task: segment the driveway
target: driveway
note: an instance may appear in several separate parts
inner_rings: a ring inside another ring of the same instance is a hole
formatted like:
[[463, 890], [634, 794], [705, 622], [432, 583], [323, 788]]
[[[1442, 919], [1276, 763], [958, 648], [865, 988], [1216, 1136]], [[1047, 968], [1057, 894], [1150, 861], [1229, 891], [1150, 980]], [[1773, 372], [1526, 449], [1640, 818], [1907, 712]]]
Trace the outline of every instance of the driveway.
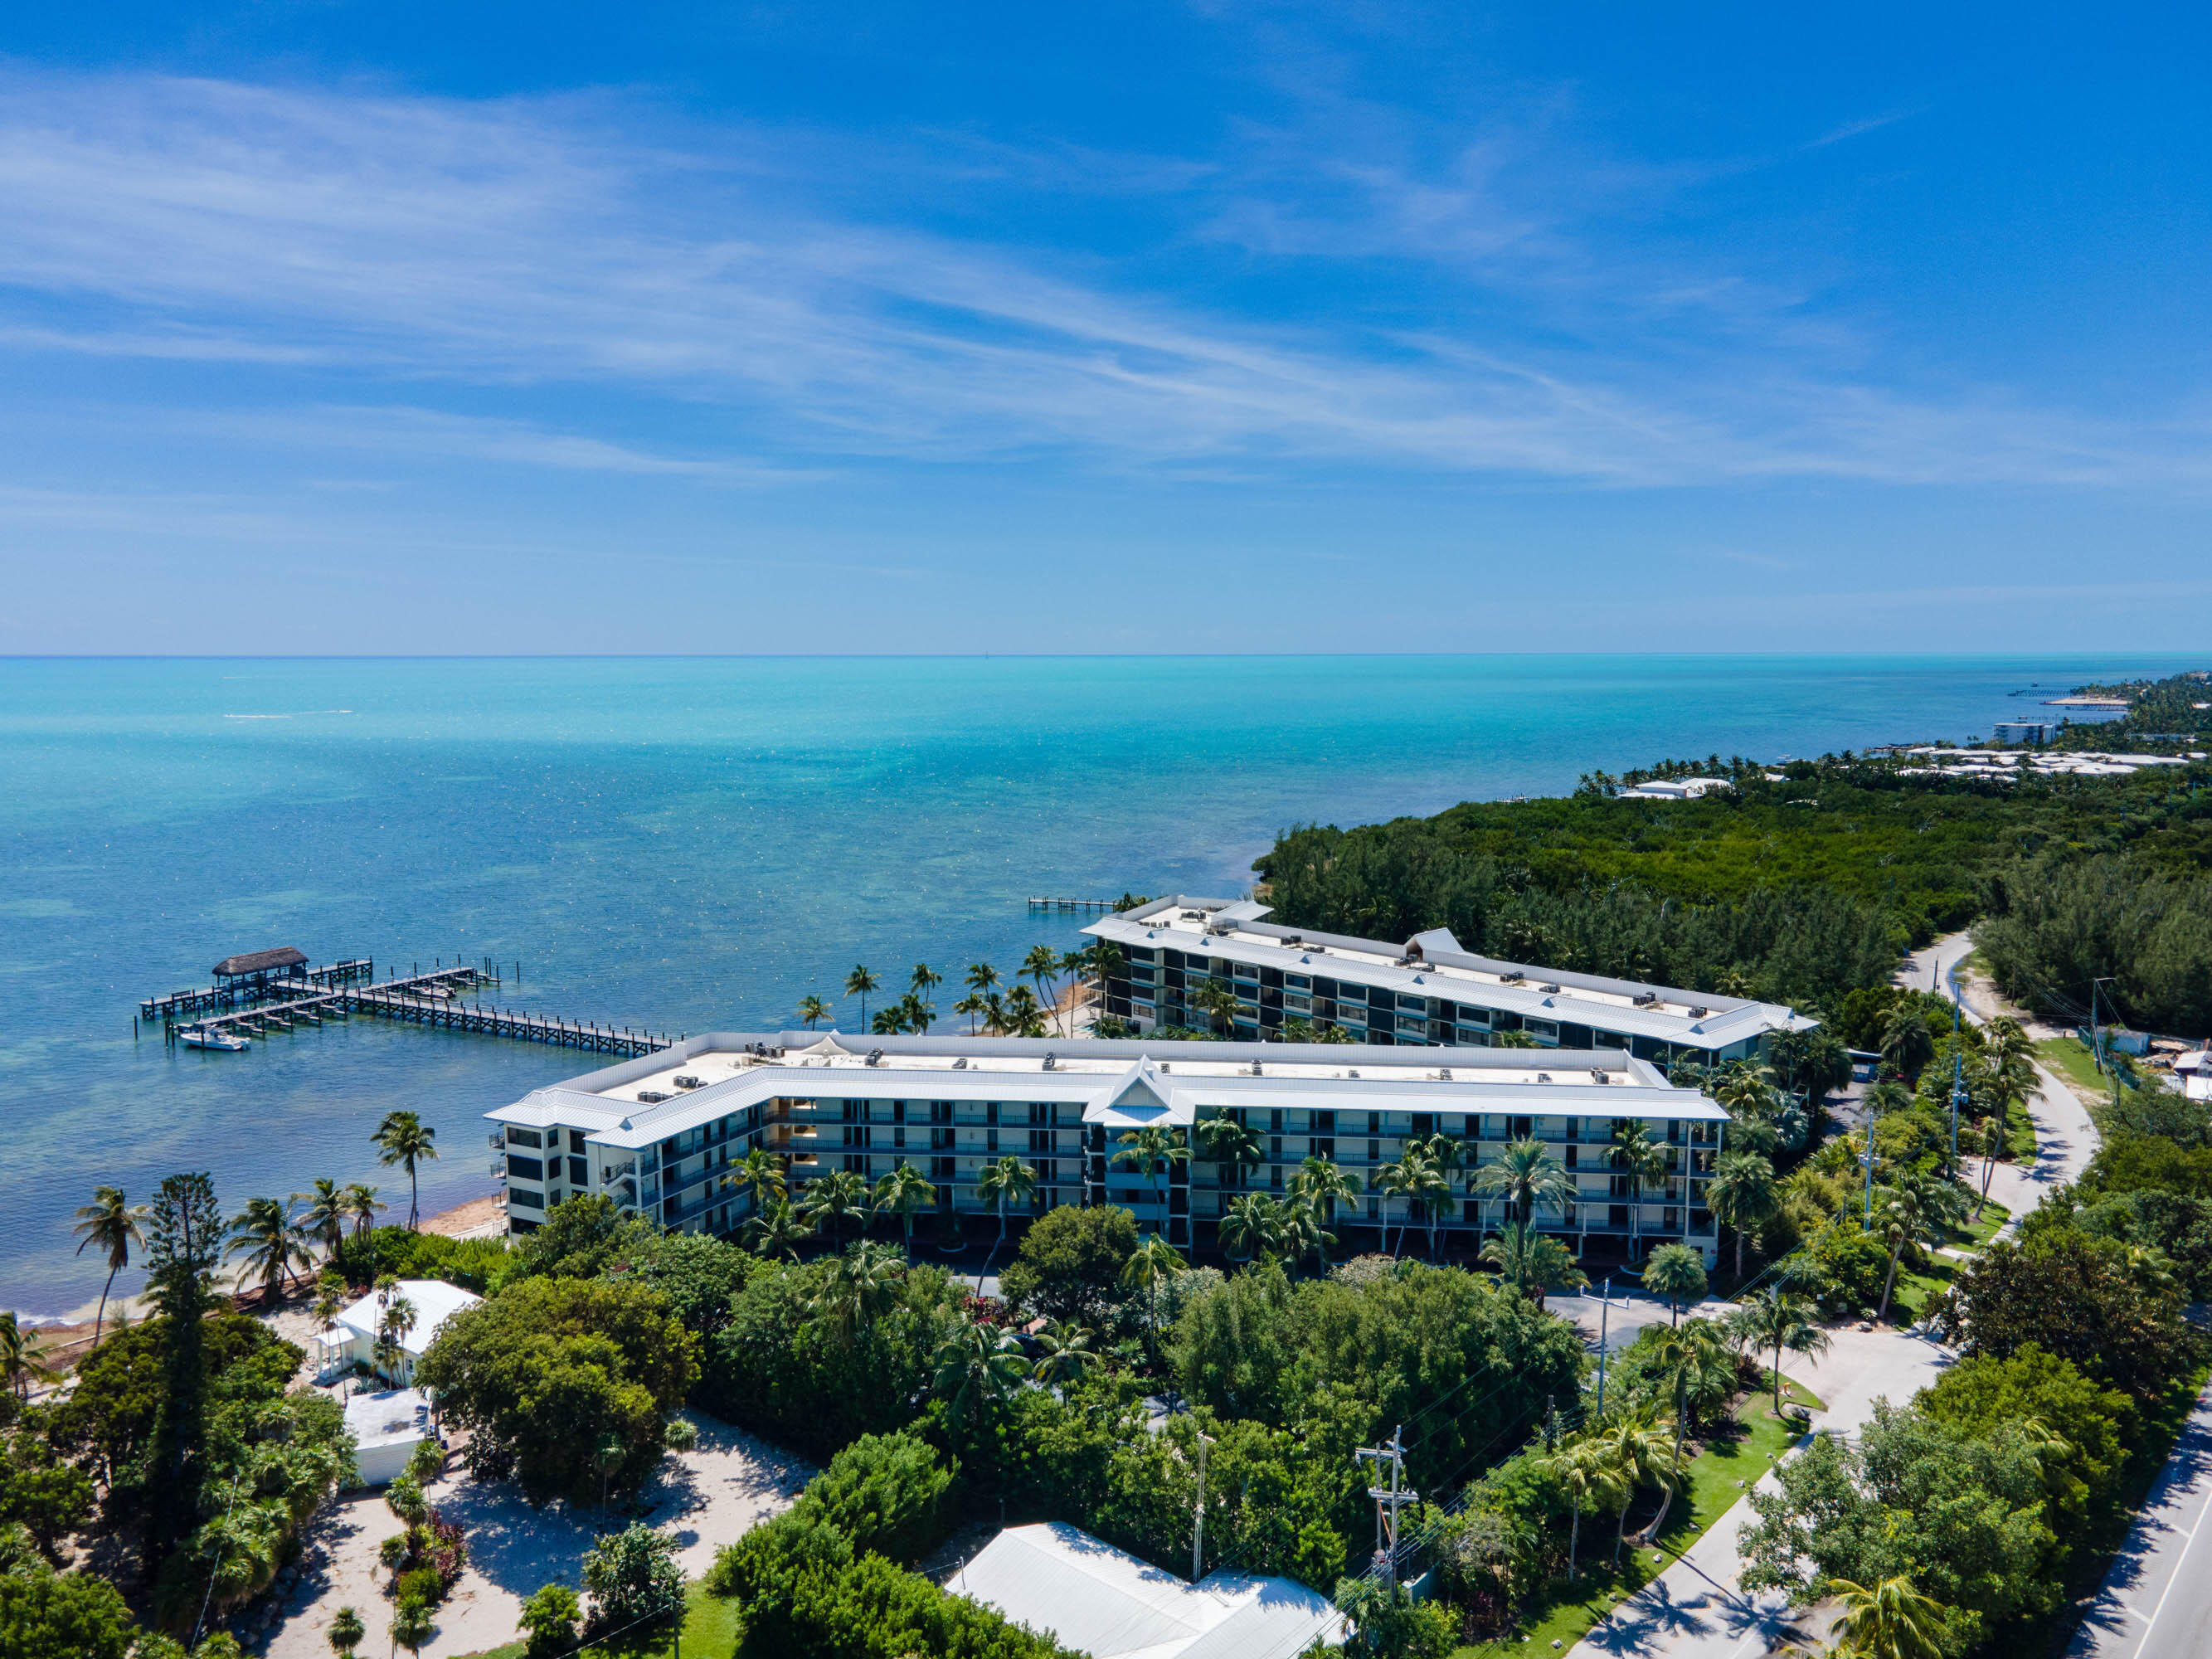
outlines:
[[[470, 1561], [449, 1599], [437, 1611], [437, 1634], [422, 1650], [427, 1659], [449, 1659], [512, 1642], [522, 1601], [549, 1582], [580, 1588], [580, 1559], [599, 1533], [620, 1529], [632, 1516], [554, 1504], [535, 1510], [507, 1483], [479, 1483], [459, 1469], [428, 1487], [430, 1502], [465, 1529]], [[677, 1559], [687, 1578], [704, 1574], [718, 1548], [789, 1505], [815, 1471], [808, 1465], [712, 1418], [687, 1412], [700, 1431], [696, 1450], [667, 1457], [642, 1496], [638, 1518], [673, 1533], [679, 1545]], [[376, 1552], [383, 1539], [403, 1529], [379, 1492], [353, 1493], [331, 1506], [311, 1528], [306, 1573], [281, 1606], [281, 1623], [246, 1639], [250, 1650], [273, 1659], [328, 1659], [327, 1628], [338, 1607], [353, 1605], [369, 1627], [364, 1653], [386, 1649], [392, 1609]]]

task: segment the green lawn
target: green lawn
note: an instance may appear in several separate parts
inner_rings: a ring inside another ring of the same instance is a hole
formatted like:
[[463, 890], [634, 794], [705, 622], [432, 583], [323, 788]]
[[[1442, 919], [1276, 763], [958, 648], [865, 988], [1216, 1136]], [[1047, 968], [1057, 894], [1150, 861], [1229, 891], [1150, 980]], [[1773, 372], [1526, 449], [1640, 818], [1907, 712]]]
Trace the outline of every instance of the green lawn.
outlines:
[[[1601, 1618], [1658, 1575], [1674, 1557], [1684, 1552], [1733, 1505], [1796, 1438], [1795, 1430], [1769, 1415], [1771, 1394], [1762, 1392], [1741, 1402], [1736, 1414], [1746, 1431], [1731, 1444], [1712, 1446], [1689, 1464], [1689, 1490], [1676, 1498], [1656, 1550], [1625, 1556], [1618, 1570], [1609, 1565], [1613, 1533], [1604, 1522], [1585, 1523], [1579, 1577], [1572, 1586], [1560, 1579], [1501, 1637], [1458, 1649], [1453, 1659], [1501, 1659], [1507, 1654], [1549, 1653], [1554, 1639], [1570, 1648]], [[1784, 1399], [1818, 1410], [1822, 1402], [1785, 1376]]]
[[2077, 1038], [2067, 1036], [2045, 1040], [2034, 1044], [2036, 1054], [2044, 1065], [2071, 1085], [2086, 1102], [2100, 1105], [2110, 1100], [2113, 1088], [2111, 1080], [2098, 1071], [2094, 1056]]
[[[735, 1646], [739, 1627], [739, 1610], [735, 1600], [710, 1594], [696, 1582], [687, 1588], [687, 1611], [683, 1630], [683, 1650], [688, 1659], [728, 1659]], [[673, 1632], [664, 1624], [591, 1648], [590, 1653], [610, 1659], [671, 1659], [675, 1651]], [[526, 1644], [519, 1640], [464, 1659], [522, 1659]]]

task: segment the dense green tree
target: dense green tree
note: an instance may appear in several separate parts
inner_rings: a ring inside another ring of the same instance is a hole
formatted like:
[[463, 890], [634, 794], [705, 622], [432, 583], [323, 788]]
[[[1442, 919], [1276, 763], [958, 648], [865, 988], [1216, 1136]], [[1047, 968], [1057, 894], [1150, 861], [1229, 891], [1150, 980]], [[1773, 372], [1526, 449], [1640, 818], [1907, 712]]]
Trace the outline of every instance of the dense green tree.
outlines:
[[50, 1559], [58, 1559], [58, 1550], [62, 1540], [82, 1528], [93, 1512], [93, 1484], [84, 1473], [57, 1456], [43, 1432], [46, 1424], [28, 1418], [22, 1426], [0, 1442], [0, 1522], [22, 1525]]
[[518, 1626], [526, 1634], [526, 1659], [558, 1659], [574, 1648], [581, 1611], [580, 1600], [575, 1591], [565, 1584], [550, 1583], [540, 1588], [525, 1601], [518, 1620]]
[[945, 1507], [957, 1469], [926, 1443], [907, 1433], [864, 1436], [841, 1449], [802, 1493], [797, 1509], [841, 1529], [859, 1552], [872, 1552], [910, 1565], [933, 1547], [942, 1534]]
[[2055, 1512], [2075, 1512], [2110, 1489], [2121, 1473], [2139, 1414], [2129, 1395], [2092, 1382], [2074, 1365], [2030, 1341], [2004, 1358], [1980, 1353], [1959, 1361], [1916, 1398], [1915, 1405], [1930, 1421], [1986, 1441], [2017, 1432], [2034, 1449], [2041, 1462]]
[[2031, 1343], [2075, 1364], [2085, 1376], [2143, 1400], [2159, 1392], [2186, 1366], [2191, 1346], [2173, 1296], [2147, 1295], [2130, 1273], [2125, 1248], [2114, 1241], [2090, 1239], [2069, 1226], [2041, 1231], [2018, 1244], [1999, 1240], [1961, 1268], [1949, 1293], [1931, 1310], [1931, 1321], [1946, 1340], [1960, 1343], [1965, 1353], [2007, 1358]]
[[223, 1246], [223, 1219], [210, 1178], [204, 1173], [171, 1176], [161, 1182], [146, 1221], [148, 1293], [167, 1324], [161, 1395], [153, 1429], [147, 1478], [149, 1553], [157, 1563], [193, 1522], [204, 1474], [202, 1453], [205, 1431], [208, 1370], [204, 1347], [205, 1316], [216, 1304], [210, 1281]]
[[606, 1194], [579, 1194], [553, 1206], [539, 1227], [512, 1243], [499, 1282], [503, 1285], [533, 1277], [593, 1279], [617, 1268], [657, 1231], [649, 1220], [621, 1208]]
[[1081, 1207], [1065, 1206], [1054, 1208], [1032, 1224], [1000, 1279], [1002, 1292], [1010, 1301], [1036, 1314], [1097, 1325], [1106, 1323], [1117, 1304], [1118, 1277], [1137, 1245], [1135, 1221], [1127, 1210], [1111, 1206]]
[[[638, 1284], [530, 1278], [448, 1319], [419, 1367], [418, 1383], [439, 1398], [447, 1418], [471, 1430], [468, 1457], [480, 1474], [514, 1475], [533, 1504], [558, 1496], [585, 1503], [635, 1486], [662, 1454], [665, 1423], [700, 1375], [696, 1339], [672, 1317], [660, 1297]], [[611, 1443], [611, 1456], [601, 1458], [602, 1443]]]
[[11, 1659], [125, 1659], [135, 1634], [131, 1615], [120, 1595], [104, 1580], [87, 1573], [34, 1570], [0, 1573], [0, 1652]]
[[676, 1540], [639, 1522], [619, 1531], [599, 1535], [582, 1559], [582, 1579], [592, 1599], [591, 1626], [593, 1630], [608, 1631], [623, 1628], [641, 1619], [684, 1607], [682, 1573], [675, 1560]]

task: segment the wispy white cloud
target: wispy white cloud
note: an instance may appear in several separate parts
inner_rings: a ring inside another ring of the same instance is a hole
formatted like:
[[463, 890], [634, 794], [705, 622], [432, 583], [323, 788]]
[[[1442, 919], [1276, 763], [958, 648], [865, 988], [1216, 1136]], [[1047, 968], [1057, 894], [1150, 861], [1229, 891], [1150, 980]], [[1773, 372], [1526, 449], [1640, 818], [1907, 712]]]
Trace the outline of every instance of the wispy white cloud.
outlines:
[[[1361, 318], [1255, 320], [1149, 277], [1140, 261], [1012, 248], [856, 210], [793, 165], [788, 144], [745, 133], [647, 139], [617, 104], [581, 100], [473, 103], [133, 76], [86, 81], [16, 70], [0, 84], [0, 349], [231, 362], [276, 374], [303, 367], [409, 388], [407, 409], [310, 408], [299, 437], [362, 448], [442, 450], [520, 464], [755, 483], [850, 459], [988, 462], [1055, 453], [1090, 465], [1191, 470], [1372, 467], [1657, 486], [1789, 477], [1886, 480], [2202, 481], [2201, 432], [2105, 426], [1970, 389], [1912, 394], [1842, 367], [1787, 295], [1725, 270], [1609, 259], [1590, 230], [1530, 204], [1528, 149], [1504, 132], [1466, 147], [1439, 178], [1377, 156], [1338, 156], [1321, 167], [1336, 206], [1276, 187], [1292, 161], [1284, 150], [1220, 165], [1059, 152], [1026, 162], [966, 143], [945, 167], [1030, 170], [1024, 180], [1136, 179], [1142, 191], [1191, 195], [1189, 229], [1277, 258], [1369, 261], [1449, 256], [1486, 303], [1445, 308], [1475, 319], [1407, 331]], [[714, 416], [726, 453], [672, 455], [623, 435], [429, 411], [440, 381], [500, 388], [592, 386]], [[1651, 175], [1625, 168], [1592, 202], [1656, 188]], [[1655, 313], [1693, 320], [1655, 331]]]

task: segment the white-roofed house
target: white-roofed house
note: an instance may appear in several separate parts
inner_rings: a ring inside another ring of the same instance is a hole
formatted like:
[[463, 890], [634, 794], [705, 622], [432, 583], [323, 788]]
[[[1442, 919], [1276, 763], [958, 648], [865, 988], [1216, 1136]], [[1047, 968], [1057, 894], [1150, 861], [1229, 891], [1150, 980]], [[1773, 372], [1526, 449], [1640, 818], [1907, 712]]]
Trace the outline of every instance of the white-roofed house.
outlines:
[[361, 1486], [385, 1486], [404, 1472], [416, 1446], [424, 1441], [438, 1439], [428, 1398], [419, 1391], [409, 1389], [356, 1393], [344, 1400], [345, 1426], [355, 1435], [356, 1470]]
[[1344, 1621], [1328, 1598], [1289, 1579], [1218, 1571], [1193, 1585], [1066, 1523], [1042, 1523], [1006, 1528], [947, 1583], [947, 1589], [991, 1607], [1009, 1619], [1099, 1659], [1291, 1659], [1319, 1638], [1340, 1641]]
[[471, 1292], [441, 1280], [398, 1280], [391, 1297], [394, 1305], [402, 1297], [413, 1310], [412, 1320], [398, 1336], [397, 1362], [386, 1370], [378, 1358], [377, 1341], [389, 1308], [385, 1298], [375, 1293], [365, 1296], [337, 1314], [331, 1324], [314, 1334], [311, 1351], [319, 1375], [326, 1376], [357, 1364], [366, 1365], [402, 1387], [412, 1382], [416, 1365], [448, 1319], [483, 1299]]

